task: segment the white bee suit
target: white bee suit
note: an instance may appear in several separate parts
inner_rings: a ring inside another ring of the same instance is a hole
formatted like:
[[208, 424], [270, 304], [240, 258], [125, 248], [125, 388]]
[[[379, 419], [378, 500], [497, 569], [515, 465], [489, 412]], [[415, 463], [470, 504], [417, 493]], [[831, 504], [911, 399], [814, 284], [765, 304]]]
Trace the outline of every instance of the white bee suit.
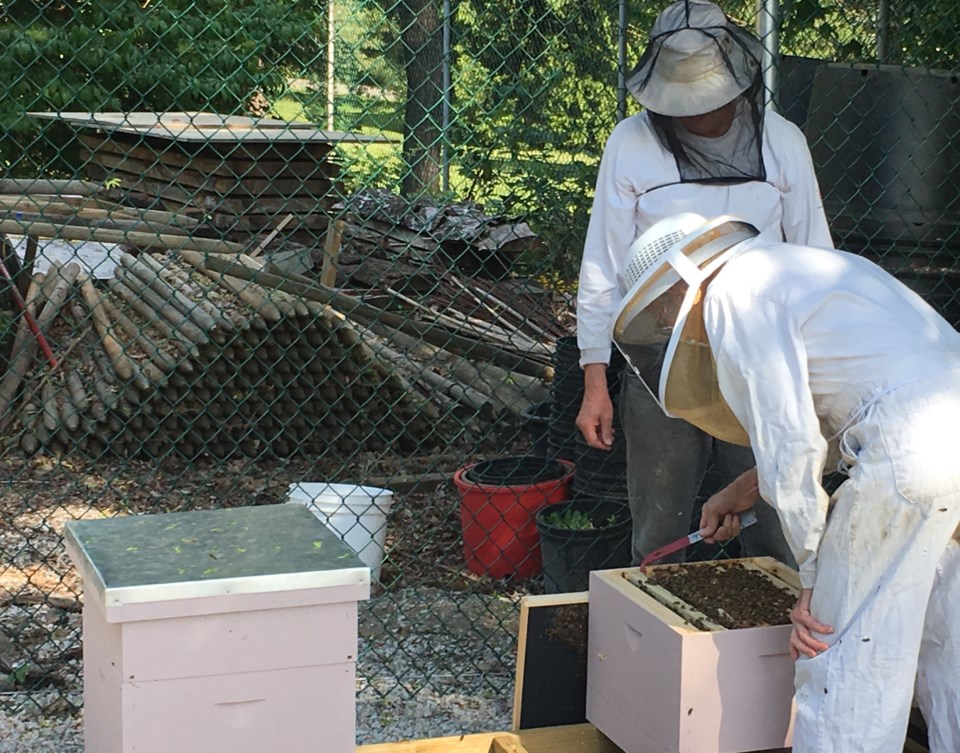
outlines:
[[[956, 458], [956, 433], [960, 424], [960, 336], [918, 296], [870, 262], [843, 252], [770, 243], [761, 238], [725, 265], [709, 285], [704, 302], [704, 324], [716, 362], [722, 395], [749, 435], [756, 459], [761, 496], [777, 509], [805, 586], [814, 588], [811, 615], [836, 629], [824, 639], [831, 647], [813, 659], [801, 658], [796, 665], [797, 715], [794, 753], [901, 753], [914, 687], [931, 731], [931, 753], [960, 752], [960, 554], [951, 537], [960, 522], [960, 465]], [[829, 439], [837, 436], [849, 475], [830, 502], [820, 483]]]
[[623, 278], [629, 246], [647, 229], [662, 218], [689, 211], [709, 217], [734, 214], [762, 230], [770, 229], [787, 242], [832, 247], [808, 147], [799, 128], [772, 112], [765, 116], [763, 150], [768, 179], [731, 184], [682, 183], [673, 156], [660, 144], [646, 112], [621, 120], [608, 140], [600, 166], [579, 279], [577, 313], [577, 331], [582, 363], [610, 362], [609, 320], [624, 293]]

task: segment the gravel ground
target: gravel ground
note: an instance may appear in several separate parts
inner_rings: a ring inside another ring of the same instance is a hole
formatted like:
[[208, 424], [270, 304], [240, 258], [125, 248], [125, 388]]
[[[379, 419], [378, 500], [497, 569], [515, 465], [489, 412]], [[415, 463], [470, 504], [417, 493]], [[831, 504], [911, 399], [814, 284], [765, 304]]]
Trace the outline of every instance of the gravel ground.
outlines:
[[[288, 484], [294, 479], [333, 477], [333, 471], [312, 460], [191, 464], [120, 462], [91, 469], [49, 459], [4, 459], [6, 474], [15, 481], [0, 491], [0, 753], [81, 752], [82, 744], [81, 584], [62, 546], [62, 527], [65, 520], [115, 514], [171, 511], [246, 504], [274, 504], [284, 501]], [[457, 491], [448, 482], [433, 490], [396, 495], [388, 524], [386, 552], [381, 578], [386, 585], [360, 606], [360, 649], [357, 671], [357, 744], [388, 742], [510, 729], [519, 598], [525, 593], [543, 590], [537, 581], [509, 583], [475, 575], [464, 569]], [[340, 473], [361, 477], [422, 472], [451, 476], [459, 457], [426, 456], [417, 460], [358, 459], [356, 467]]]
[[[514, 675], [503, 668], [503, 655], [514, 655], [517, 618], [516, 598], [425, 588], [408, 588], [362, 603], [360, 610], [360, 657], [358, 665], [357, 745], [448, 736], [510, 729]], [[0, 753], [82, 753], [82, 715], [70, 715], [68, 701], [79, 706], [81, 695], [78, 682], [71, 687], [32, 696], [32, 704], [23, 693], [0, 693]], [[48, 713], [38, 712], [38, 704], [47, 707]]]

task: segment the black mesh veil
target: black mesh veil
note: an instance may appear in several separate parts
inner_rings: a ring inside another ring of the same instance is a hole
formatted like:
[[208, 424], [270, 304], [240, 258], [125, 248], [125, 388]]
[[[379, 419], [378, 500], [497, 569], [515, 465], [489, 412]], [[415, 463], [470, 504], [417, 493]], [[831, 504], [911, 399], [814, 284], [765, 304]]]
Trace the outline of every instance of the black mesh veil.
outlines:
[[[661, 142], [675, 157], [681, 182], [737, 182], [766, 179], [762, 153], [764, 102], [760, 42], [754, 35], [728, 18], [717, 5], [699, 0], [683, 0], [667, 7], [654, 23], [646, 51], [627, 81], [627, 88], [648, 111]], [[682, 118], [711, 112], [728, 105], [735, 108], [733, 123], [724, 135], [708, 137], [696, 135], [684, 126]]]

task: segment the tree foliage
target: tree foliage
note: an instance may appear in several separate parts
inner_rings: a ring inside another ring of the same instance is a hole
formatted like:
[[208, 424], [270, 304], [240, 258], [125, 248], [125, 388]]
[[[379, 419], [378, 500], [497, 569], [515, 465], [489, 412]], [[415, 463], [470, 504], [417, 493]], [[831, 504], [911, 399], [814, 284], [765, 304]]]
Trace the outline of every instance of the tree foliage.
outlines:
[[112, 111], [213, 110], [228, 114], [241, 113], [253, 93], [277, 94], [285, 84], [287, 67], [317, 56], [322, 48], [322, 9], [310, 0], [231, 0], [165, 0], [161, 2], [118, 0], [91, 0], [76, 2], [28, 2], [16, 0], [3, 3], [0, 19], [0, 73], [6, 83], [5, 97], [0, 98], [0, 123], [9, 137], [0, 148], [8, 174], [34, 175], [40, 170], [70, 172], [73, 154], [59, 152], [68, 134], [25, 115], [32, 111]]
[[[441, 158], [447, 156], [455, 174], [454, 199], [479, 201], [490, 211], [524, 217], [549, 243], [552, 255], [544, 261], [568, 274], [575, 269], [589, 213], [597, 165], [605, 141], [620, 114], [618, 45], [625, 35], [627, 72], [641, 55], [651, 23], [666, 1], [627, 0], [625, 29], [620, 29], [620, 0], [451, 0], [449, 73], [452, 86], [448, 130], [443, 130], [443, 0], [338, 0], [336, 78], [339, 97], [350, 97], [356, 123], [339, 117], [338, 128], [367, 125], [392, 107], [404, 140], [396, 158], [373, 155], [350, 166], [354, 185], [366, 178], [405, 187], [409, 196], [440, 192]], [[23, 0], [0, 3], [0, 65], [7, 88], [0, 102], [0, 122], [8, 136], [1, 148], [8, 175], [76, 175], [69, 129], [25, 116], [29, 110], [213, 110], [227, 114], [241, 113], [254, 91], [277, 97], [293, 78], [313, 79], [301, 104], [310, 116], [323, 113], [327, 0]], [[783, 0], [781, 52], [820, 59], [954, 69], [960, 66], [960, 5], [950, 0], [889, 0], [882, 15], [880, 0]], [[753, 26], [758, 5], [754, 0], [721, 1], [727, 13], [745, 25]], [[627, 114], [637, 111], [630, 97], [625, 97]]]

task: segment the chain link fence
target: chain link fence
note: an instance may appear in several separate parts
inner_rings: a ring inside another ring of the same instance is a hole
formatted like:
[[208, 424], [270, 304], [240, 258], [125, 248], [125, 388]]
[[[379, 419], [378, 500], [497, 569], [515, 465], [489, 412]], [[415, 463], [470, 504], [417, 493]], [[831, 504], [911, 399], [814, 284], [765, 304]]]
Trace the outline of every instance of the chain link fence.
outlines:
[[[422, 692], [510, 697], [519, 596], [545, 590], [537, 553], [516, 534], [501, 540], [502, 517], [493, 502], [469, 497], [483, 483], [462, 472], [477, 462], [508, 458], [569, 459], [577, 470], [559, 473], [573, 493], [623, 498], [622, 457], [592, 458], [573, 428], [581, 388], [574, 335], [576, 274], [600, 152], [617, 119], [636, 111], [621, 86], [661, 5], [637, 2], [376, 0], [103, 1], [68, 3], [10, 2], [0, 6], [2, 261], [0, 423], [6, 481], [0, 506], [0, 700], [70, 714], [81, 706], [80, 583], [61, 546], [64, 521], [86, 517], [284, 503], [292, 483], [324, 481], [392, 490], [379, 582], [361, 612], [360, 699], [415, 698]], [[808, 135], [836, 243], [881, 262], [957, 323], [958, 170], [958, 12], [954, 3], [797, 0], [791, 3], [727, 3], [726, 12], [764, 34], [771, 101]]]

